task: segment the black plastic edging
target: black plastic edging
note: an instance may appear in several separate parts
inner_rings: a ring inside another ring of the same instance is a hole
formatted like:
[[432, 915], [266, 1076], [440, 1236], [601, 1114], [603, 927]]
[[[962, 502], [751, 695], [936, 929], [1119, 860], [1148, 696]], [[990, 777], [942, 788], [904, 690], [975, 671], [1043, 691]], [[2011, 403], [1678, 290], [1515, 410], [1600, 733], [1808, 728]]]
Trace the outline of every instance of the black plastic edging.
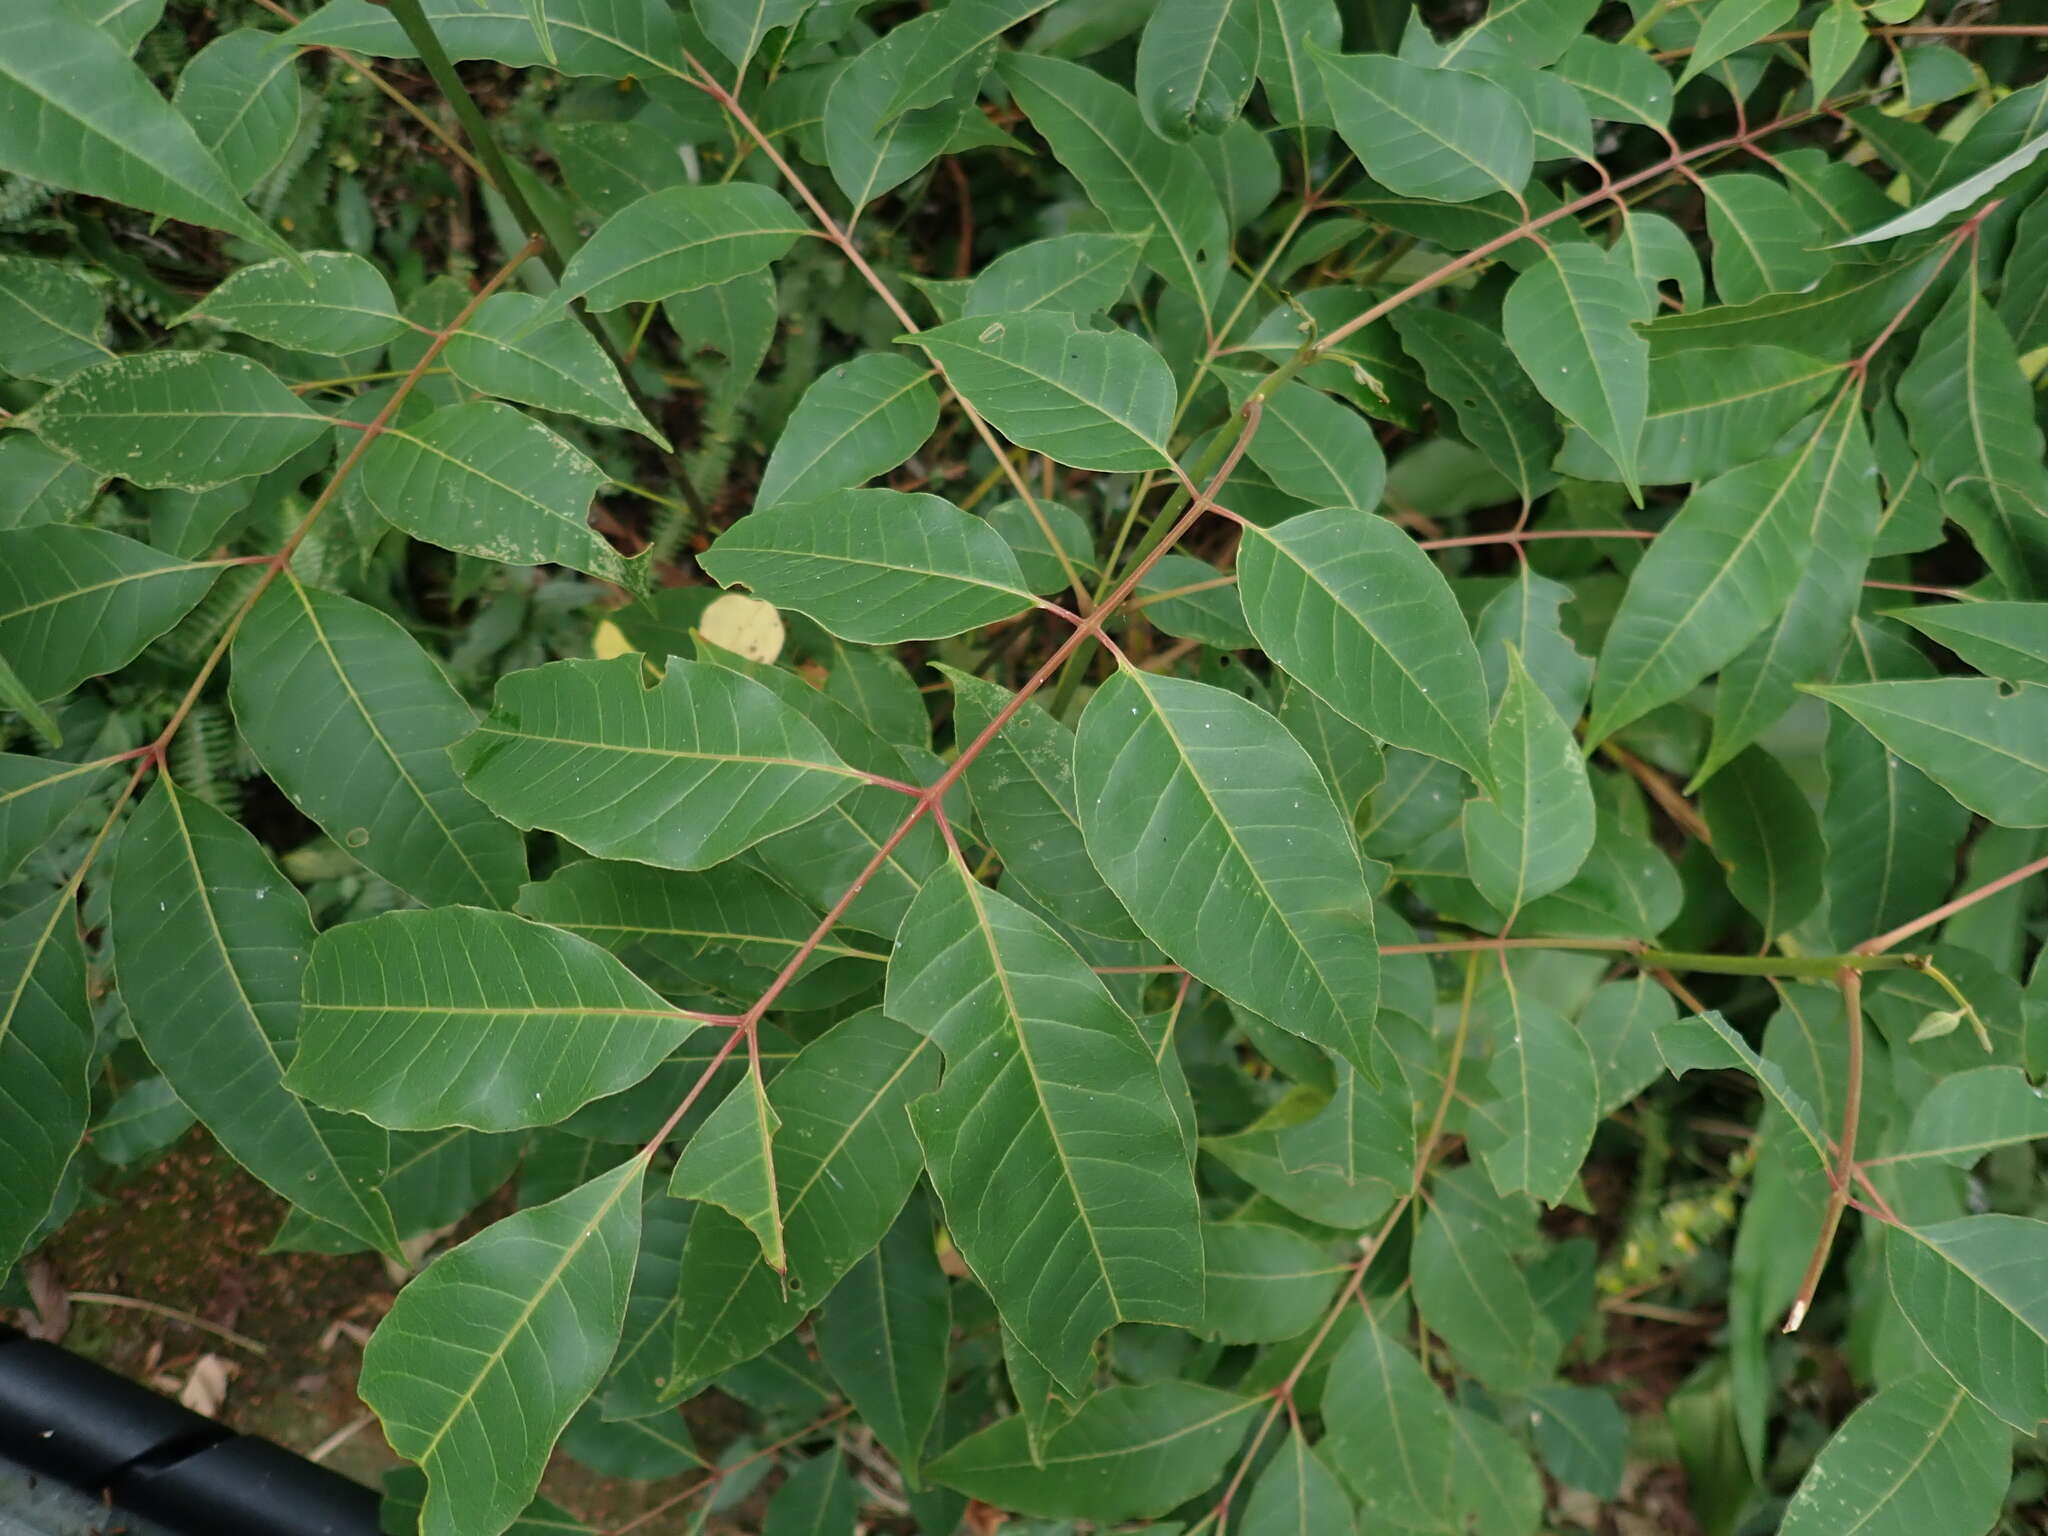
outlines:
[[188, 1536], [379, 1536], [377, 1493], [260, 1437], [245, 1436], [54, 1345], [0, 1326], [0, 1452], [33, 1472], [56, 1478]]

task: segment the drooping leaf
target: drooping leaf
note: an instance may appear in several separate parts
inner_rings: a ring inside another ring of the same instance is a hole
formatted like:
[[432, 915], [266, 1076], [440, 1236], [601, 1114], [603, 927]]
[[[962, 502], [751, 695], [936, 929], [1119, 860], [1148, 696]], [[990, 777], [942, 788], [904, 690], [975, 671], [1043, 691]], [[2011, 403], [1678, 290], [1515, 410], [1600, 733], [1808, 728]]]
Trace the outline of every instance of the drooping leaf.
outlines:
[[2000, 185], [2030, 167], [2048, 147], [2048, 133], [2040, 133], [2019, 144], [1998, 159], [1942, 188], [1905, 212], [1838, 243], [1842, 245], [1860, 245], [1907, 236], [1932, 227], [1959, 212], [1969, 209]]
[[1805, 537], [1819, 471], [1816, 438], [1795, 452], [1738, 468], [1699, 487], [1656, 539], [1631, 580], [1602, 650], [1586, 740], [1598, 742], [1657, 706], [1679, 696], [1736, 656], [1783, 611], [1797, 585], [1811, 546]]
[[365, 501], [385, 520], [426, 542], [511, 565], [563, 564], [639, 592], [647, 585], [646, 562], [622, 556], [586, 522], [592, 498], [606, 474], [571, 444], [521, 412], [496, 402], [477, 401], [443, 408], [414, 425], [388, 427], [364, 452], [356, 483]]
[[1891, 1291], [1923, 1345], [1946, 1372], [1991, 1413], [2025, 1433], [2048, 1414], [2048, 1272], [2048, 1223], [2014, 1215], [1986, 1214], [1888, 1232], [1884, 1249]]
[[0, 921], [0, 1070], [8, 1087], [0, 1099], [0, 1149], [6, 1153], [11, 1176], [0, 1184], [0, 1271], [7, 1271], [43, 1222], [88, 1122], [90, 1107], [89, 1074], [94, 1057], [95, 1032], [86, 994], [86, 969], [75, 904], [69, 893], [59, 892]]
[[1669, 121], [1675, 90], [1671, 78], [1647, 51], [1586, 35], [1576, 36], [1551, 68], [1553, 73], [1576, 88], [1598, 120], [1639, 123], [1661, 131]]
[[2048, 826], [2048, 687], [2032, 684], [2004, 685], [1987, 678], [1950, 677], [1923, 681], [1895, 681], [1816, 687], [1809, 690], [1854, 718], [1898, 756], [1922, 771], [1966, 806], [2001, 826]]
[[1527, 1275], [1516, 1265], [1506, 1244], [1496, 1232], [1455, 1212], [1437, 1210], [1420, 1224], [1415, 1240], [1410, 1270], [1416, 1306], [1426, 1324], [1451, 1350], [1461, 1365], [1491, 1389], [1510, 1395], [1524, 1394], [1552, 1377], [1565, 1343], [1539, 1308]]
[[1240, 1536], [1304, 1536], [1311, 1531], [1323, 1536], [1356, 1536], [1357, 1521], [1349, 1498], [1319, 1452], [1310, 1446], [1299, 1429], [1291, 1429], [1277, 1454], [1253, 1483], [1239, 1528]]
[[379, 1125], [307, 1103], [285, 1089], [284, 1074], [301, 1034], [300, 983], [316, 938], [308, 906], [249, 832], [165, 778], [144, 801], [124, 830], [111, 882], [120, 992], [137, 1036], [164, 1078], [237, 1161], [296, 1206], [395, 1257], [400, 1236], [379, 1186], [388, 1171], [389, 1137]]
[[653, 301], [719, 284], [762, 268], [784, 255], [807, 227], [781, 194], [752, 182], [668, 187], [633, 202], [605, 222], [566, 264], [560, 285], [538, 313], [541, 320], [551, 319], [577, 298], [599, 313], [633, 302]]
[[115, 38], [97, 26], [70, 0], [20, 0], [0, 23], [0, 141], [0, 168], [41, 182], [142, 207], [156, 214], [226, 231], [272, 251], [287, 252], [286, 244], [242, 203], [239, 190], [184, 117], [164, 99]]
[[1468, 1134], [1496, 1189], [1505, 1194], [1521, 1190], [1550, 1205], [1560, 1202], [1576, 1177], [1598, 1122], [1599, 1072], [1583, 1037], [1555, 1008], [1511, 982], [1507, 989], [1512, 1035], [1500, 1043], [1486, 1075], [1494, 1092], [1486, 1118], [1475, 1120]]
[[[1004, 861], [1005, 874], [1041, 904], [1058, 911], [1064, 922], [1116, 941], [1137, 939], [1140, 932], [1090, 862], [1077, 807], [1073, 733], [1034, 704], [1020, 707], [969, 764], [964, 779], [986, 837]], [[978, 740], [1009, 701], [1009, 694], [997, 685], [944, 666], [938, 667], [954, 688], [956, 733], [964, 743]]]
[[277, 259], [238, 270], [177, 322], [201, 320], [292, 350], [340, 355], [381, 346], [407, 329], [383, 275], [363, 257], [347, 252], [309, 252], [295, 260]]
[[1301, 501], [1369, 510], [1379, 505], [1386, 478], [1385, 458], [1376, 437], [1363, 417], [1331, 397], [1298, 382], [1288, 382], [1265, 398], [1257, 430], [1247, 444], [1247, 454], [1280, 491]]
[[761, 1073], [749, 1070], [691, 1137], [675, 1167], [670, 1184], [670, 1194], [716, 1204], [738, 1220], [760, 1240], [765, 1262], [779, 1273], [787, 1268], [772, 1145], [781, 1123], [768, 1101]]
[[1814, 24], [1808, 39], [1809, 83], [1816, 101], [1826, 99], [1854, 62], [1867, 39], [1861, 11], [1852, 0], [1831, 0]]
[[1559, 244], [1515, 279], [1503, 304], [1503, 329], [1507, 342], [1540, 393], [1608, 455], [1631, 494], [1640, 500], [1637, 459], [1649, 397], [1649, 348], [1632, 323], [1648, 317], [1649, 303], [1632, 270], [1617, 256], [1585, 241]]
[[867, 353], [824, 373], [807, 388], [763, 469], [755, 507], [762, 510], [786, 502], [805, 502], [864, 483], [901, 463], [930, 435], [938, 416], [937, 396], [929, 385], [930, 371], [895, 353]]
[[971, 126], [986, 123], [973, 110], [965, 87], [980, 75], [976, 60], [958, 64], [955, 78], [962, 94], [917, 110], [892, 115], [888, 107], [909, 89], [934, 83], [912, 77], [931, 41], [949, 30], [943, 13], [934, 12], [913, 18], [883, 34], [832, 75], [825, 99], [821, 128], [826, 161], [839, 188], [857, 211], [917, 174]]
[[1713, 272], [1716, 289], [1725, 304], [1743, 304], [1773, 292], [1798, 292], [1810, 288], [1828, 269], [1831, 260], [1819, 248], [1820, 232], [1782, 184], [1750, 173], [1731, 173], [1702, 178], [1698, 184], [1705, 205], [1714, 254]]
[[510, 906], [526, 873], [525, 852], [516, 832], [496, 818], [463, 787], [445, 750], [474, 726], [474, 716], [427, 653], [393, 619], [355, 600], [305, 586], [288, 571], [261, 597], [238, 632], [231, 653], [230, 697], [238, 726], [263, 767], [298, 808], [318, 822], [355, 857], [422, 902]]
[[1236, 118], [1250, 92], [1260, 47], [1260, 17], [1253, 0], [1197, 0], [1165, 12], [1155, 12], [1140, 41], [1136, 64], [1136, 98], [1151, 130], [1170, 140], [1185, 140], [1194, 133], [1217, 134]]
[[245, 26], [223, 33], [195, 54], [179, 75], [173, 103], [192, 126], [200, 143], [214, 155], [235, 190], [246, 195], [270, 173], [288, 151], [299, 121], [301, 99], [296, 52], [275, 33]]
[[1114, 229], [1131, 235], [1150, 234], [1145, 260], [1175, 287], [1205, 307], [1221, 278], [1229, 237], [1220, 200], [1192, 147], [1167, 143], [1149, 130], [1132, 95], [1087, 67], [1023, 52], [1003, 55], [998, 72], [1034, 125]]
[[1443, 578], [1405, 532], [1389, 520], [1339, 505], [1293, 518], [1273, 528], [1247, 528], [1240, 556], [1240, 590], [1251, 627], [1275, 662], [1345, 716], [1382, 740], [1451, 761], [1485, 782], [1488, 759], [1485, 686], [1469, 631]]
[[1409, 308], [1396, 311], [1393, 319], [1404, 346], [1421, 361], [1433, 392], [1452, 408], [1460, 433], [1531, 502], [1552, 483], [1551, 464], [1561, 443], [1554, 412], [1517, 365], [1498, 333], [1463, 315], [1447, 310]]
[[941, 365], [950, 383], [999, 430], [1018, 444], [1075, 467], [1111, 471], [1157, 469], [1169, 459], [1165, 445], [1177, 394], [1170, 371], [1159, 354], [1132, 333], [1081, 329], [1071, 315], [1035, 310], [997, 316], [979, 316], [917, 333], [915, 340]]
[[863, 1421], [913, 1477], [939, 1414], [947, 1376], [947, 1347], [952, 1324], [949, 1284], [938, 1260], [932, 1214], [928, 1201], [913, 1199], [875, 1251], [860, 1259], [834, 1289], [814, 1324], [819, 1352], [834, 1379], [856, 1405]]
[[395, 1129], [430, 1129], [457, 1124], [492, 1131], [555, 1123], [582, 1104], [640, 1081], [697, 1027], [601, 949], [586, 940], [501, 912], [460, 906], [389, 913], [329, 929], [315, 942], [304, 980], [299, 1050], [287, 1073], [288, 1086], [316, 1103], [354, 1112]]
[[693, 0], [692, 11], [705, 34], [732, 64], [744, 72], [769, 30], [794, 25], [809, 9], [814, 0]]
[[219, 566], [176, 559], [129, 538], [92, 528], [43, 525], [0, 532], [0, 655], [9, 661], [28, 701], [48, 700], [65, 693], [87, 678], [118, 669], [133, 659], [149, 642], [175, 625], [206, 594], [219, 572]]
[[[1073, 1393], [1085, 1389], [1092, 1343], [1117, 1321], [1193, 1326], [1201, 1318], [1201, 1246], [1194, 1188], [1158, 1064], [1135, 1026], [1084, 963], [1048, 926], [950, 863], [934, 875], [908, 916], [891, 964], [886, 1010], [936, 1041], [948, 1063], [941, 1090], [911, 1115], [954, 1241], [1020, 1341]], [[1038, 1213], [1020, 1242], [1013, 1217], [1020, 1209]]]
[[1512, 647], [1509, 651], [1509, 678], [1495, 716], [1490, 737], [1493, 798], [1470, 801], [1464, 811], [1463, 832], [1471, 876], [1487, 900], [1508, 913], [1568, 883], [1592, 849], [1595, 833], [1595, 807], [1582, 756], [1571, 732]]
[[1260, 48], [1257, 70], [1271, 114], [1281, 128], [1331, 123], [1328, 99], [1316, 57], [1340, 50], [1343, 27], [1334, 0], [1260, 0]]
[[1172, 958], [1242, 1005], [1370, 1070], [1369, 1033], [1377, 1002], [1379, 969], [1369, 899], [1355, 848], [1312, 762], [1272, 716], [1234, 695], [1203, 684], [1123, 669], [1094, 693], [1076, 736], [1075, 772], [1081, 823], [1094, 864], [1144, 932]]
[[627, 857], [666, 867], [695, 870], [719, 863], [768, 836], [805, 822], [846, 795], [859, 781], [814, 727], [751, 681], [719, 667], [675, 659], [652, 689], [644, 685], [641, 660], [632, 654], [607, 661], [562, 661], [501, 678], [490, 716], [452, 750], [452, 760], [472, 793], [516, 825], [547, 827], [602, 857]]
[[934, 1480], [1001, 1508], [1051, 1519], [1080, 1517], [1106, 1523], [1159, 1516], [1203, 1490], [1222, 1473], [1249, 1429], [1258, 1401], [1185, 1380], [1165, 1380], [1137, 1386], [1118, 1386], [1091, 1396], [1070, 1422], [1049, 1437], [1041, 1463], [1028, 1451], [1021, 1417], [1009, 1417], [953, 1446], [926, 1469]]
[[1455, 69], [1432, 69], [1386, 54], [1316, 55], [1338, 131], [1375, 181], [1397, 194], [1451, 203], [1469, 202], [1496, 193], [1519, 194], [1532, 173], [1535, 141], [1528, 118], [1511, 93], [1490, 80]]
[[678, 1273], [673, 1369], [663, 1390], [671, 1400], [770, 1347], [789, 1332], [891, 1228], [923, 1166], [907, 1107], [938, 1085], [938, 1050], [927, 1040], [871, 1009], [840, 1022], [804, 1049], [770, 1084], [769, 1101], [782, 1124], [775, 1160], [789, 1270], [780, 1277], [764, 1261], [759, 1240], [717, 1206], [700, 1206], [693, 1218]]
[[418, 1526], [423, 1536], [484, 1536], [507, 1529], [531, 1499], [557, 1436], [602, 1377], [619, 1342], [639, 1239], [644, 1158], [635, 1158], [554, 1201], [517, 1212], [443, 1255], [404, 1290], [365, 1348], [360, 1389], [395, 1450], [424, 1467], [430, 1481]]
[[881, 489], [839, 491], [820, 499], [757, 510], [723, 533], [698, 563], [721, 585], [741, 584], [766, 601], [803, 612], [843, 639], [872, 644], [941, 638], [1012, 616], [1032, 601], [1010, 549], [995, 530], [937, 496]]
[[124, 355], [82, 368], [42, 398], [26, 421], [52, 446], [95, 469], [149, 487], [201, 490], [274, 470], [312, 443], [328, 426], [327, 420], [295, 397], [274, 374], [247, 358], [223, 352], [162, 351]]
[[1761, 1085], [1813, 1153], [1819, 1165], [1829, 1161], [1829, 1139], [1808, 1097], [1792, 1085], [1779, 1065], [1761, 1056], [1715, 1012], [1675, 1020], [1656, 1029], [1655, 1038], [1667, 1068], [1675, 1075], [1698, 1069], [1735, 1069], [1749, 1073]]
[[499, 293], [487, 298], [441, 353], [451, 372], [465, 385], [482, 393], [577, 416], [587, 421], [638, 432], [665, 447], [666, 441], [641, 413], [601, 348], [583, 326], [568, 318], [532, 325], [543, 301], [529, 294]]

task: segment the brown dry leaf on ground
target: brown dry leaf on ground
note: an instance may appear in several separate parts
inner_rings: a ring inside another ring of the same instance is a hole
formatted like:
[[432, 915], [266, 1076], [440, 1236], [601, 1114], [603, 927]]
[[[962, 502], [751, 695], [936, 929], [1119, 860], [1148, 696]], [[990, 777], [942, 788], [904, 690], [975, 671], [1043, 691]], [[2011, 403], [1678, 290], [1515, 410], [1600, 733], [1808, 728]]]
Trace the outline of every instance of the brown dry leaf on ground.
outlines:
[[229, 1382], [237, 1367], [221, 1356], [209, 1352], [203, 1354], [194, 1362], [178, 1395], [178, 1400], [182, 1406], [208, 1417], [217, 1417], [226, 1397]]

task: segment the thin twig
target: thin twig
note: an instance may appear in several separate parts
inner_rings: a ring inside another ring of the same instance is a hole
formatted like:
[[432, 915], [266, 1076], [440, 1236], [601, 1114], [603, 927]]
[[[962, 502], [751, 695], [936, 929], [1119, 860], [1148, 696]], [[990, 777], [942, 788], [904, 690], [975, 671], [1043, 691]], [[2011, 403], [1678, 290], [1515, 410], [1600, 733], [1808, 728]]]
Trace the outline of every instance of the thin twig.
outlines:
[[269, 1352], [266, 1346], [253, 1339], [180, 1308], [149, 1300], [96, 1291], [67, 1291], [66, 1296], [71, 1303], [145, 1312], [172, 1320], [212, 1335], [260, 1357], [267, 1357]]

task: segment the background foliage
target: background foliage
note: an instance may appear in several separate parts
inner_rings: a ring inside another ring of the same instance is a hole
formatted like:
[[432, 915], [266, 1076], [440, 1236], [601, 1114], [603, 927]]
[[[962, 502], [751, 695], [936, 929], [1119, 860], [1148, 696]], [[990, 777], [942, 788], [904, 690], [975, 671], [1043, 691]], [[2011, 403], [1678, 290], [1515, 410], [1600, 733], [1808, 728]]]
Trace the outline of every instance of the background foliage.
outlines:
[[0, 1246], [12, 1265], [194, 1123], [288, 1203], [279, 1248], [383, 1255], [410, 1279], [364, 1349], [359, 1389], [394, 1452], [390, 1526], [446, 1536], [586, 1528], [536, 1492], [551, 1455], [676, 1486], [660, 1529], [696, 1529], [769, 1475], [768, 1533], [890, 1531], [1899, 1533], [2037, 1529], [2048, 1401], [2048, 1234], [2034, 1142], [2048, 1131], [2048, 969], [2037, 964], [2048, 796], [2048, 476], [2034, 385], [2048, 351], [2048, 114], [2039, 6], [1880, 0], [1517, 0], [1411, 8], [1378, 0], [327, 0], [12, 0], [0, 26]]

